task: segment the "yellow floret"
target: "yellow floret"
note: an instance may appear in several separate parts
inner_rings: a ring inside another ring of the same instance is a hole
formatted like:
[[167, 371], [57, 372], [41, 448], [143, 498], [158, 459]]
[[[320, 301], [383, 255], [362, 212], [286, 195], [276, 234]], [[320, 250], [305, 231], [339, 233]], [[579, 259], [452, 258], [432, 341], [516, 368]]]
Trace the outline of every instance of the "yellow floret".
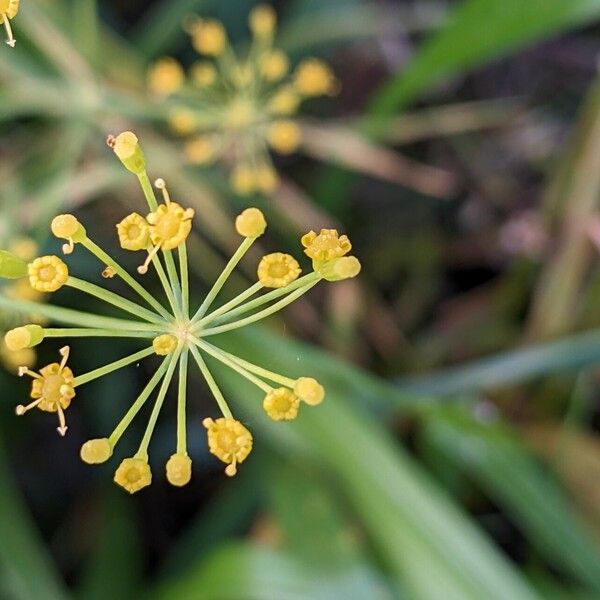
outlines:
[[214, 66], [210, 62], [204, 61], [199, 61], [192, 65], [191, 74], [192, 79], [198, 86], [203, 87], [210, 86], [215, 82], [217, 74]]
[[117, 137], [110, 135], [107, 140], [107, 143], [114, 151], [117, 156], [128, 170], [139, 175], [145, 171], [145, 158], [137, 137], [132, 131], [121, 132]]
[[270, 194], [276, 189], [279, 182], [279, 179], [274, 168], [268, 164], [264, 164], [256, 169], [254, 173], [255, 184], [257, 188], [266, 194]]
[[197, 127], [197, 119], [194, 111], [186, 108], [181, 108], [171, 112], [168, 117], [168, 123], [173, 132], [179, 135], [188, 135], [195, 131]]
[[78, 243], [84, 240], [86, 236], [86, 230], [76, 218], [73, 214], [63, 214], [54, 218], [51, 224], [51, 231], [56, 237], [67, 240], [67, 244], [63, 245], [62, 249], [65, 254], [69, 254], [73, 251], [74, 243]]
[[281, 386], [281, 388], [274, 389], [267, 394], [263, 402], [263, 407], [269, 417], [276, 421], [287, 420], [292, 420], [296, 418], [298, 413], [300, 399], [290, 390]]
[[132, 494], [151, 484], [152, 478], [151, 469], [146, 460], [139, 458], [126, 458], [121, 463], [115, 473], [114, 478], [115, 483], [122, 487], [128, 492]]
[[296, 382], [294, 388], [294, 392], [298, 397], [302, 401], [309, 405], [314, 406], [320, 404], [323, 400], [325, 395], [325, 391], [323, 387], [316, 379], [308, 377], [300, 377]]
[[30, 285], [36, 290], [43, 292], [53, 292], [61, 288], [66, 282], [69, 275], [67, 266], [61, 259], [56, 256], [44, 256], [36, 259], [28, 265], [28, 272]]
[[268, 141], [270, 146], [276, 151], [283, 154], [289, 154], [295, 151], [298, 147], [300, 140], [300, 130], [297, 124], [292, 121], [287, 120], [275, 122], [270, 128], [268, 134]]
[[306, 59], [300, 63], [294, 74], [294, 84], [296, 89], [302, 94], [306, 96], [315, 96], [328, 94], [332, 94], [336, 91], [337, 85], [336, 79], [328, 65], [322, 61], [317, 59]]
[[352, 246], [349, 239], [346, 235], [339, 235], [336, 229], [322, 229], [318, 235], [313, 230], [306, 234], [301, 238], [301, 242], [305, 249], [305, 254], [314, 260], [323, 261], [328, 261], [345, 255], [351, 250]]
[[260, 59], [260, 71], [263, 77], [268, 81], [272, 82], [277, 81], [285, 75], [289, 68], [289, 60], [285, 53], [279, 50], [273, 50]]
[[277, 115], [291, 115], [297, 111], [300, 103], [300, 97], [291, 87], [287, 86], [283, 87], [272, 96], [268, 103], [268, 107], [271, 112]]
[[249, 16], [249, 26], [254, 35], [260, 38], [268, 37], [273, 34], [276, 24], [276, 14], [273, 8], [270, 5], [262, 4], [253, 8]]
[[180, 89], [184, 83], [185, 77], [183, 69], [178, 61], [170, 57], [160, 58], [149, 70], [147, 77], [148, 85], [149, 89], [153, 92], [160, 95], [167, 96], [172, 94]]
[[164, 250], [171, 250], [175, 248], [185, 241], [190, 233], [194, 214], [194, 210], [190, 208], [185, 209], [176, 202], [170, 202], [167, 204], [162, 204], [158, 206], [157, 210], [148, 215], [147, 220], [150, 226], [150, 238], [153, 245], [158, 246]]
[[187, 485], [191, 479], [191, 470], [192, 462], [188, 455], [178, 453], [172, 455], [166, 464], [166, 472], [167, 480], [173, 485], [179, 487]]
[[153, 347], [156, 354], [161, 356], [165, 356], [173, 352], [177, 347], [177, 339], [174, 335], [168, 334], [162, 334], [153, 339]]
[[192, 43], [197, 52], [204, 55], [215, 56], [221, 54], [225, 47], [227, 42], [227, 35], [222, 24], [215, 20], [200, 20], [197, 24], [192, 34]]
[[83, 444], [80, 450], [80, 456], [83, 461], [89, 464], [100, 464], [106, 462], [112, 456], [113, 448], [108, 438], [100, 438], [98, 439], [93, 439], [89, 440]]
[[269, 288], [280, 288], [285, 286], [297, 279], [301, 272], [299, 264], [291, 255], [282, 253], [273, 253], [263, 257], [260, 262], [257, 271], [258, 278], [261, 284]]
[[44, 332], [43, 328], [35, 324], [30, 324], [10, 330], [6, 333], [4, 339], [7, 348], [13, 351], [18, 351], [38, 345], [44, 338]]
[[148, 223], [142, 216], [137, 213], [132, 213], [124, 218], [121, 222], [117, 224], [117, 231], [120, 244], [123, 249], [134, 251], [145, 250], [148, 246], [150, 231]]
[[22, 236], [13, 240], [9, 247], [9, 251], [21, 259], [27, 261], [32, 261], [38, 253], [38, 245], [33, 239], [26, 236]]
[[323, 278], [329, 281], [339, 281], [355, 277], [360, 273], [361, 267], [360, 261], [355, 256], [346, 256], [327, 261], [313, 261], [313, 267]]
[[245, 237], [254, 238], [261, 236], [266, 229], [267, 224], [263, 213], [257, 208], [252, 207], [246, 209], [236, 217], [235, 226], [237, 233]]
[[209, 418], [203, 419], [203, 425], [207, 430], [208, 443], [210, 452], [222, 461], [228, 464], [224, 472], [229, 476], [235, 475], [237, 471], [237, 464], [243, 462], [250, 453], [252, 449], [253, 439], [251, 433], [237, 420], [230, 418], [219, 418], [215, 420]]
[[215, 145], [213, 139], [208, 136], [198, 136], [185, 143], [184, 152], [189, 161], [195, 164], [204, 164], [209, 162], [215, 158]]
[[16, 15], [18, 13], [20, 0], [0, 0], [0, 14], [4, 13], [9, 19], [13, 19]]
[[251, 167], [242, 164], [235, 167], [231, 175], [231, 184], [235, 192], [244, 196], [249, 195], [257, 189], [256, 182], [253, 169]]

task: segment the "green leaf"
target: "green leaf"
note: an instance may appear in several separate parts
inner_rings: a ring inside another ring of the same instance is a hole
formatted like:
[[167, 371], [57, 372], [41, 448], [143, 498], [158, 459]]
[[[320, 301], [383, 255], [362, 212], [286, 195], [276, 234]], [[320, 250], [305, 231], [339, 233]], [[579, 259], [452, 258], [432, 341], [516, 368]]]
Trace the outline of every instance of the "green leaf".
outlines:
[[499, 423], [484, 424], [477, 422], [465, 407], [437, 407], [424, 413], [425, 435], [445, 453], [476, 478], [494, 501], [505, 507], [521, 527], [527, 538], [540, 554], [556, 568], [567, 573], [586, 586], [600, 590], [600, 555], [596, 546], [585, 530], [585, 526], [578, 518], [554, 479], [544, 471], [517, 439]]
[[408, 67], [387, 82], [376, 96], [373, 106], [373, 111], [380, 114], [391, 114], [443, 79], [463, 73], [500, 56], [513, 52], [528, 44], [593, 20], [600, 16], [600, 0], [467, 0], [458, 6], [450, 16], [447, 27], [429, 39], [421, 48]]

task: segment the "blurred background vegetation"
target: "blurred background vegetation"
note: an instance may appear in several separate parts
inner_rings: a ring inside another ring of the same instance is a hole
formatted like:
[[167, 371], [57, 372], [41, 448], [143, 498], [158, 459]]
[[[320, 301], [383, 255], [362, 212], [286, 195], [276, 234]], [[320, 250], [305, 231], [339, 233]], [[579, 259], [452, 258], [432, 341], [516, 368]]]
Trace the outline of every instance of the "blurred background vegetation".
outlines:
[[[13, 407], [26, 392], [26, 384], [7, 371], [0, 373], [0, 597], [10, 599], [124, 598], [265, 600], [394, 598], [455, 599], [600, 598], [600, 438], [596, 364], [600, 358], [600, 268], [600, 84], [598, 80], [600, 0], [333, 0], [287, 0], [274, 3], [280, 18], [279, 43], [296, 60], [310, 54], [329, 60], [343, 86], [338, 97], [312, 101], [302, 112], [303, 152], [276, 161], [282, 184], [269, 196], [250, 200], [266, 212], [271, 225], [263, 248], [297, 251], [301, 231], [336, 225], [350, 236], [364, 265], [361, 277], [317, 290], [264, 326], [223, 340], [238, 353], [292, 375], [312, 374], [327, 386], [327, 402], [287, 425], [267, 423], [255, 394], [233, 376], [222, 381], [234, 405], [255, 433], [256, 450], [235, 479], [227, 479], [207, 451], [199, 422], [214, 406], [200, 379], [192, 380], [190, 438], [194, 469], [192, 484], [179, 491], [159, 477], [146, 491], [130, 498], [111, 483], [113, 464], [91, 469], [77, 458], [81, 443], [111, 426], [148, 376], [143, 367], [126, 369], [89, 386], [70, 412], [70, 430], [63, 440], [40, 414], [16, 420]], [[104, 145], [106, 135], [131, 127], [144, 143], [151, 175], [165, 177], [176, 196], [197, 209], [196, 234], [189, 244], [199, 299], [236, 243], [230, 219], [251, 201], [231, 193], [224, 171], [186, 166], [179, 143], [165, 126], [166, 106], [146, 92], [146, 70], [157, 58], [170, 54], [188, 66], [194, 58], [181, 24], [190, 12], [222, 19], [235, 44], [245, 41], [250, 0], [157, 0], [131, 3], [89, 0], [23, 0], [14, 25], [18, 46], [0, 50], [0, 241], [6, 247], [19, 235], [31, 235], [47, 252], [57, 252], [57, 241], [48, 238], [48, 219], [59, 211], [74, 211], [92, 234], [116, 251], [114, 226], [127, 208], [142, 209], [139, 190]], [[72, 367], [80, 373], [124, 354], [123, 342], [73, 342]], [[173, 405], [154, 436], [151, 461], [158, 466], [169, 456], [175, 420]], [[96, 274], [93, 262], [77, 252], [71, 260], [78, 272]], [[54, 358], [57, 348], [48, 342], [40, 352], [40, 363]], [[71, 306], [82, 301], [61, 290], [56, 301]], [[246, 275], [251, 278], [257, 254], [245, 261]]]

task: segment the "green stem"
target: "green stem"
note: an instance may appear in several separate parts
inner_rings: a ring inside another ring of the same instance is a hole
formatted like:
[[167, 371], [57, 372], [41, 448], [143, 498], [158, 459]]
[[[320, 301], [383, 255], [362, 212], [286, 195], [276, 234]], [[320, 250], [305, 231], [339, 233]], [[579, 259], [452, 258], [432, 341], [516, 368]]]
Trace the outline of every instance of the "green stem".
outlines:
[[195, 314], [191, 321], [193, 323], [202, 318], [233, 271], [241, 259], [253, 243], [255, 238], [245, 238], [229, 261], [224, 269], [207, 295], [205, 299]]
[[111, 257], [87, 237], [80, 243], [85, 247], [93, 254], [104, 264], [113, 268], [118, 275], [141, 297], [160, 314], [167, 319], [171, 318], [168, 312], [147, 290], [128, 273]]
[[109, 442], [113, 448], [137, 414], [141, 409], [150, 395], [158, 384], [160, 380], [164, 375], [172, 359], [172, 355], [167, 355], [163, 361], [143, 390], [113, 431], [109, 438]]
[[254, 384], [266, 393], [271, 391], [272, 387], [261, 380], [249, 372], [241, 366], [220, 352], [214, 346], [199, 339], [195, 339], [194, 343], [208, 354], [212, 356]]
[[204, 360], [195, 346], [190, 346], [190, 350], [198, 366], [217, 402], [222, 413], [226, 418], [233, 419], [233, 415], [225, 399]]
[[143, 192], [149, 208], [151, 212], [155, 212], [158, 207], [158, 203], [155, 195], [154, 190], [146, 171], [145, 171], [137, 175]]
[[82, 337], [115, 337], [138, 338], [153, 338], [157, 336], [156, 332], [146, 331], [129, 331], [121, 329], [103, 329], [81, 328], [46, 328], [44, 331], [44, 337], [49, 338]]
[[178, 247], [179, 255], [179, 261], [181, 281], [182, 299], [182, 304], [184, 317], [189, 320], [189, 278], [188, 263], [186, 243], [184, 242]]
[[243, 327], [269, 316], [280, 310], [293, 302], [317, 284], [319, 282], [314, 282], [297, 290], [278, 302], [267, 308], [241, 320], [207, 329], [198, 333], [203, 337], [214, 335], [235, 329]]
[[157, 324], [164, 324], [164, 320], [157, 314], [140, 306], [139, 305], [97, 285], [69, 276], [67, 280], [66, 285], [95, 297], [107, 303], [117, 307], [138, 317], [146, 321]]
[[76, 377], [73, 382], [73, 387], [79, 386], [101, 377], [130, 364], [134, 363], [147, 357], [154, 353], [154, 348], [151, 346], [138, 352], [113, 362], [82, 375]]
[[218, 324], [224, 322], [247, 312], [264, 304], [276, 299], [310, 283], [320, 281], [322, 277], [317, 273], [313, 272], [302, 277], [288, 285], [282, 288], [275, 289], [241, 306], [222, 315], [216, 320]]
[[176, 299], [173, 291], [171, 287], [165, 271], [163, 267], [159, 257], [155, 255], [152, 259], [153, 266], [155, 268], [164, 290], [174, 315], [178, 315], [179, 311]]
[[178, 398], [177, 413], [177, 454], [187, 454], [187, 446], [186, 439], [187, 435], [186, 428], [186, 407], [187, 391], [188, 353], [187, 347], [182, 353], [179, 365]]
[[174, 259], [171, 250], [164, 250], [163, 254], [166, 266], [167, 272], [172, 289], [175, 295], [177, 307], [178, 306], [180, 310], [182, 303], [181, 298], [181, 288]]
[[259, 281], [231, 300], [203, 318], [198, 323], [198, 327], [204, 326], [236, 307], [265, 287]]
[[173, 376], [182, 348], [180, 348], [171, 355], [171, 361], [168, 367], [167, 372], [163, 380], [154, 406], [143, 437], [135, 457], [147, 460], [148, 455], [147, 451], [158, 417], [166, 396], [168, 388]]
[[116, 318], [106, 317], [66, 308], [54, 306], [47, 304], [8, 298], [0, 293], [0, 307], [23, 315], [39, 315], [67, 325], [77, 325], [85, 327], [95, 327], [103, 329], [120, 329], [124, 331], [134, 331], [139, 332], [143, 331], [162, 332], [162, 328], [152, 324]]

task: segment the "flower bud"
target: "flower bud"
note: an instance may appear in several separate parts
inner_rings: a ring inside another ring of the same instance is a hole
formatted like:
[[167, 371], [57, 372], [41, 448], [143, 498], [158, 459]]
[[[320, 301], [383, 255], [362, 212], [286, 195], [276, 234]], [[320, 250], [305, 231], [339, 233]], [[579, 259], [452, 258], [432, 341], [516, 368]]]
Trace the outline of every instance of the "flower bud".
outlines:
[[40, 325], [30, 324], [10, 330], [5, 335], [4, 340], [8, 349], [12, 351], [18, 351], [36, 346], [44, 340], [44, 330]]
[[145, 162], [145, 157], [139, 144], [137, 136], [131, 131], [127, 131], [120, 134], [115, 138], [110, 135], [108, 143], [112, 148], [125, 167], [130, 171], [138, 175], [144, 172], [146, 167]]
[[55, 217], [51, 224], [51, 231], [56, 237], [64, 239], [71, 239], [75, 242], [81, 242], [86, 236], [86, 230], [76, 218], [73, 214], [63, 214]]
[[296, 382], [294, 389], [294, 393], [300, 398], [300, 400], [311, 406], [315, 406], [319, 404], [323, 401], [325, 395], [325, 391], [323, 387], [316, 379], [308, 377], [300, 377]]
[[98, 439], [93, 439], [86, 442], [82, 445], [80, 452], [81, 459], [88, 464], [98, 464], [106, 462], [111, 456], [113, 451], [112, 446], [107, 438], [100, 438]]
[[191, 476], [191, 472], [192, 460], [185, 454], [181, 454], [177, 453], [172, 455], [169, 459], [166, 465], [166, 473], [167, 479], [171, 485], [181, 487], [189, 483]]
[[355, 277], [359, 274], [361, 267], [360, 261], [355, 256], [345, 256], [328, 261], [313, 261], [313, 265], [316, 272], [320, 274], [323, 278], [329, 281], [339, 281]]
[[248, 238], [256, 238], [263, 234], [266, 228], [267, 224], [263, 214], [258, 208], [249, 208], [244, 210], [241, 214], [237, 216], [235, 223], [236, 231], [241, 235]]

